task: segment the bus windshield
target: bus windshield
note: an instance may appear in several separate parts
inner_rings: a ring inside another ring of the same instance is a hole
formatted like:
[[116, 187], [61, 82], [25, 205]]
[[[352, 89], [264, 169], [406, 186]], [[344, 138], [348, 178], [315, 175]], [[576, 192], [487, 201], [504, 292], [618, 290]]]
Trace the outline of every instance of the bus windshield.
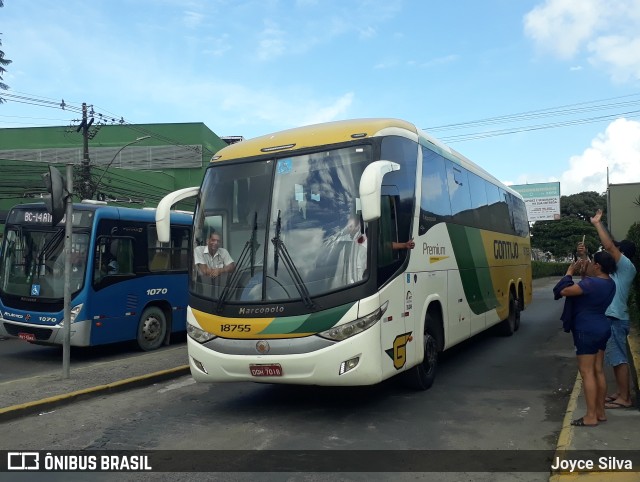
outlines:
[[[196, 265], [190, 287], [195, 293], [224, 302], [254, 302], [300, 300], [310, 303], [311, 297], [353, 285], [366, 278], [368, 260], [366, 231], [359, 214], [358, 186], [363, 170], [372, 161], [371, 145], [360, 145], [294, 156], [268, 159], [259, 162], [213, 165], [206, 173], [195, 218], [194, 245], [205, 256], [194, 255], [195, 262], [214, 262], [218, 248], [217, 264], [224, 264], [222, 258], [233, 259], [234, 269], [211, 277]], [[221, 244], [212, 247], [207, 242], [214, 232]]]
[[[64, 281], [65, 255], [64, 251], [65, 231], [64, 227], [45, 230], [41, 227], [35, 228], [27, 226], [8, 226], [5, 234], [6, 238], [5, 247], [0, 268], [2, 275], [1, 288], [3, 293], [10, 295], [29, 297], [36, 296], [40, 298], [61, 299], [64, 295]], [[83, 287], [87, 258], [88, 234], [74, 233], [71, 257], [72, 264], [71, 281], [71, 289], [73, 293]]]

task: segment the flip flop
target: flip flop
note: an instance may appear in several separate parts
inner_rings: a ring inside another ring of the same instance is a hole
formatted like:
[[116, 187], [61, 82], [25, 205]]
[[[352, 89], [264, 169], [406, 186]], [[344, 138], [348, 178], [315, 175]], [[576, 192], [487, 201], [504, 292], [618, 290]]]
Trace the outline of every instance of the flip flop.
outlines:
[[571, 423], [569, 423], [573, 426], [582, 427], [595, 427], [599, 424], [598, 423], [594, 424], [588, 424], [584, 423], [584, 419], [582, 416], [581, 418], [571, 421]]
[[606, 396], [605, 401], [606, 402], [612, 402], [616, 400], [617, 398], [617, 397], [609, 395], [610, 396]]
[[618, 402], [610, 401], [605, 403], [605, 409], [625, 409], [632, 408], [632, 404], [626, 405], [623, 404]]

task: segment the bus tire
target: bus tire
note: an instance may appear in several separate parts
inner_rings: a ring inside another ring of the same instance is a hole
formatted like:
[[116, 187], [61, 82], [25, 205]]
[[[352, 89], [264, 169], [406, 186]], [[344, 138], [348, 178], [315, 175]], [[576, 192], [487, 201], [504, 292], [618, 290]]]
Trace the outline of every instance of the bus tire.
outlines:
[[509, 312], [507, 318], [500, 323], [499, 328], [499, 333], [503, 336], [512, 336], [519, 327], [520, 323], [520, 306], [518, 301], [515, 297], [512, 291], [509, 296]]
[[417, 390], [427, 390], [433, 385], [436, 375], [438, 363], [439, 350], [434, 325], [434, 320], [428, 312], [427, 314], [423, 339], [424, 347], [424, 357], [421, 363], [413, 367], [403, 374], [403, 381], [407, 387]]
[[165, 314], [159, 307], [152, 306], [145, 309], [140, 319], [137, 332], [137, 343], [141, 350], [146, 351], [154, 350], [160, 347], [165, 340], [167, 329], [167, 323]]
[[521, 315], [522, 307], [521, 298], [519, 298], [515, 300], [515, 319], [514, 323], [515, 331], [518, 331], [520, 327]]

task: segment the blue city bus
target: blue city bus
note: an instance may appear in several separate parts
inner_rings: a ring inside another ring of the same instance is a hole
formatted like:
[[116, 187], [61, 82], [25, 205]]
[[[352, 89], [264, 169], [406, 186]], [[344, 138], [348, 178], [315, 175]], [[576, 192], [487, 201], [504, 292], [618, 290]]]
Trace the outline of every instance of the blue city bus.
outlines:
[[[177, 212], [170, 213], [171, 239], [166, 243], [159, 243], [155, 225], [155, 210], [125, 208], [96, 203], [79, 203], [73, 205], [70, 272], [71, 346], [92, 346], [134, 340], [143, 351], [153, 350], [170, 342], [171, 334], [185, 330], [186, 311], [188, 300], [188, 265], [193, 215]], [[66, 217], [53, 227], [52, 217], [43, 203], [17, 205], [10, 212], [6, 220], [0, 267], [0, 335], [22, 339], [33, 344], [62, 345], [64, 336], [65, 238]]]

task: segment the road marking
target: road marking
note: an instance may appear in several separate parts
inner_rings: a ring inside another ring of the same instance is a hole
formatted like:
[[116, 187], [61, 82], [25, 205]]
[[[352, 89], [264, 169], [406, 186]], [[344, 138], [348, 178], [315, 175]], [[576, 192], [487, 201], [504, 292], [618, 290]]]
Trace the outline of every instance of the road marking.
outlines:
[[181, 382], [171, 384], [159, 390], [158, 389], [158, 393], [164, 393], [169, 391], [178, 389], [195, 384], [196, 383], [195, 379], [191, 378]]

